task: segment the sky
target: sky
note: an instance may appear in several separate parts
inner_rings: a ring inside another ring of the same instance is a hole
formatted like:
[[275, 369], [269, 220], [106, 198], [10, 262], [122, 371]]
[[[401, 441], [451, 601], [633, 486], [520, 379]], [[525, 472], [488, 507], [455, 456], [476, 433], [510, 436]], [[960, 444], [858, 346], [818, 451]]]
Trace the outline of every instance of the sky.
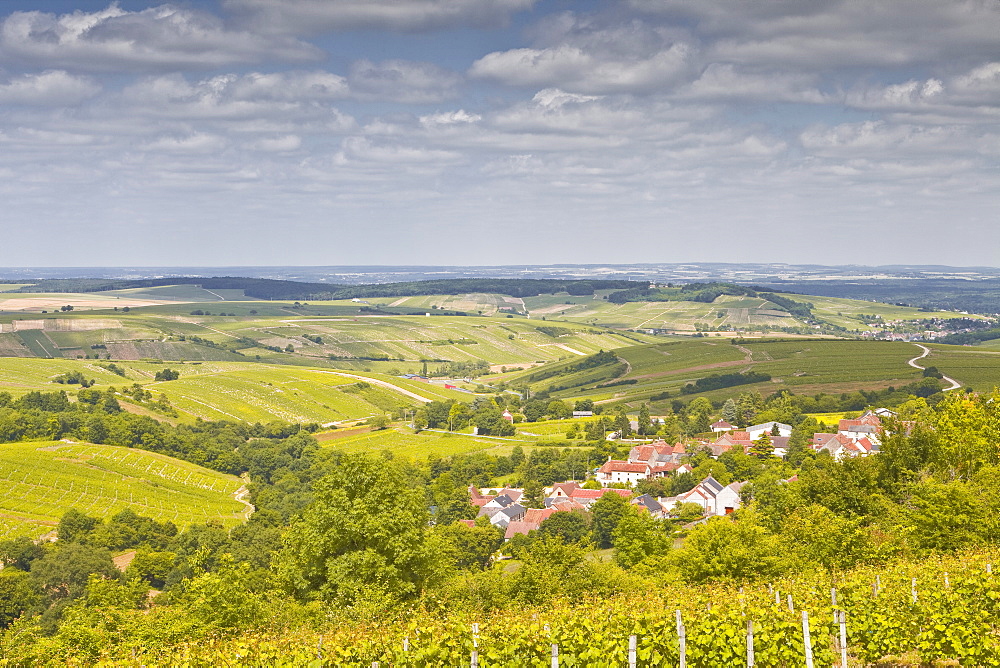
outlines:
[[656, 262], [912, 263], [998, 266], [1000, 257], [1000, 0], [223, 0], [161, 4], [136, 1], [6, 0], [0, 8], [0, 266], [469, 265]]

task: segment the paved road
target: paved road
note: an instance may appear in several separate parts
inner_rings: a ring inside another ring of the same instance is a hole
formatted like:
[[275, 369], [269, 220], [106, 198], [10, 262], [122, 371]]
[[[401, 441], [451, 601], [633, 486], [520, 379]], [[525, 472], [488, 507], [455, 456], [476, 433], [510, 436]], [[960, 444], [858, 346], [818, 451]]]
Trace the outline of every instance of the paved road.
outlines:
[[[923, 345], [919, 344], [913, 344], [922, 349], [922, 354], [909, 360], [908, 364], [913, 367], [922, 370], [926, 368], [920, 365], [916, 362], [931, 353], [930, 349]], [[945, 376], [941, 378], [952, 385], [951, 386], [942, 390], [946, 392], [961, 388], [961, 384], [952, 378]]]

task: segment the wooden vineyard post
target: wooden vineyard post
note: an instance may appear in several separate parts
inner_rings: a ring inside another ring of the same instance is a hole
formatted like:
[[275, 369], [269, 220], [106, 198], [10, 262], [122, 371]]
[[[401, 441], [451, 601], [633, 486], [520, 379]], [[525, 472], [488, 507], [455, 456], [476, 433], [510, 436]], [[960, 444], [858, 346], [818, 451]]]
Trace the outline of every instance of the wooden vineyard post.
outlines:
[[628, 662], [629, 668], [636, 668], [637, 656], [637, 635], [629, 635], [628, 656]]
[[986, 573], [991, 575], [992, 573], [992, 565], [991, 563], [987, 563], [986, 566]]
[[470, 662], [470, 668], [479, 668], [479, 659], [477, 650], [473, 650], [471, 653]]
[[775, 604], [776, 606], [780, 606], [781, 601], [780, 600], [780, 591], [776, 590], [775, 590], [774, 594], [775, 598]]
[[911, 595], [912, 601], [915, 605], [918, 599], [916, 583], [916, 578], [911, 578]]
[[948, 572], [944, 572], [944, 582], [945, 588], [950, 588], [950, 583], [949, 576]]
[[831, 603], [833, 607], [837, 607], [837, 592], [836, 588], [831, 588]]
[[748, 620], [747, 625], [747, 633], [746, 637], [747, 655], [746, 659], [747, 663], [747, 668], [752, 668], [755, 664], [754, 639], [753, 630], [753, 624], [752, 620]]
[[559, 668], [559, 652], [557, 644], [551, 644], [551, 668]]
[[323, 659], [323, 654], [322, 650], [323, 648], [323, 637], [321, 634], [318, 639], [317, 652], [317, 659]]
[[840, 639], [839, 646], [841, 657], [841, 668], [847, 668], [847, 645], [846, 622], [846, 611], [841, 610], [839, 613], [839, 637]]
[[683, 624], [682, 619], [681, 610], [676, 610], [676, 626], [679, 644], [679, 668], [686, 668], [686, 630]]
[[794, 613], [794, 609], [793, 598], [791, 594], [787, 594], [787, 604], [789, 612]]
[[813, 655], [809, 627], [807, 611], [803, 610], [802, 613], [802, 625], [804, 644], [806, 668], [813, 668]]

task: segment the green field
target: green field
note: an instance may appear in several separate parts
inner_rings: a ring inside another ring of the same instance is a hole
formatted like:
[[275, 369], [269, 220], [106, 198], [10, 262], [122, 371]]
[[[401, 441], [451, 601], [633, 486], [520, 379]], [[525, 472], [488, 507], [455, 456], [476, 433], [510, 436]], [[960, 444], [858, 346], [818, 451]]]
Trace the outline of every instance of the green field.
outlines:
[[1000, 387], [1000, 351], [987, 349], [978, 346], [970, 347], [935, 344], [926, 344], [932, 353], [918, 362], [924, 367], [935, 366], [945, 375], [953, 378], [964, 386], [983, 392], [991, 391], [996, 387]]
[[246, 519], [247, 507], [233, 496], [243, 483], [236, 477], [219, 473], [169, 457], [141, 450], [113, 446], [56, 442], [0, 444], [0, 539], [20, 535], [37, 537], [52, 530], [65, 512], [72, 507], [91, 516], [107, 518], [125, 508], [160, 521], [171, 521], [180, 527], [216, 518], [230, 527]]
[[47, 360], [32, 358], [0, 358], [0, 390], [19, 395], [32, 390], [75, 392], [79, 387], [52, 383], [53, 378], [66, 372], [80, 370], [86, 378], [96, 380], [95, 389], [141, 384], [156, 395], [164, 394], [185, 419], [261, 421], [319, 422], [324, 423], [363, 418], [404, 408], [414, 408], [425, 401], [455, 399], [470, 401], [471, 394], [445, 388], [441, 385], [414, 381], [385, 375], [239, 362], [174, 363], [171, 367], [181, 374], [179, 380], [156, 382], [153, 376], [168, 365], [145, 362], [115, 362], [126, 374], [125, 379], [99, 366], [108, 363], [91, 360]]
[[[784, 389], [806, 394], [851, 392], [860, 389], [878, 389], [910, 383], [922, 378], [920, 370], [908, 366], [907, 362], [922, 352], [913, 343], [895, 342], [789, 338], [773, 340], [745, 340], [738, 346], [726, 341], [695, 339], [617, 349], [614, 354], [629, 364], [609, 365], [571, 373], [559, 374], [530, 384], [533, 392], [559, 387], [551, 395], [558, 398], [589, 398], [598, 401], [620, 400], [634, 405], [668, 392], [670, 399], [696, 395], [681, 395], [681, 388], [703, 377], [715, 374], [745, 373], [751, 370], [771, 375], [770, 381], [715, 390], [703, 393], [714, 400], [752, 389], [768, 394]], [[551, 365], [507, 375], [506, 381], [516, 386], [535, 375], [566, 366], [569, 362]], [[1000, 368], [982, 373], [1000, 383]]]
[[470, 434], [450, 433], [426, 430], [416, 434], [405, 428], [397, 428], [370, 432], [322, 441], [325, 446], [335, 448], [349, 453], [364, 452], [380, 453], [384, 451], [388, 451], [399, 457], [425, 458], [429, 456], [448, 456], [483, 451], [493, 454], [508, 454], [515, 445], [532, 446], [537, 440], [522, 436], [504, 439], [474, 436]]

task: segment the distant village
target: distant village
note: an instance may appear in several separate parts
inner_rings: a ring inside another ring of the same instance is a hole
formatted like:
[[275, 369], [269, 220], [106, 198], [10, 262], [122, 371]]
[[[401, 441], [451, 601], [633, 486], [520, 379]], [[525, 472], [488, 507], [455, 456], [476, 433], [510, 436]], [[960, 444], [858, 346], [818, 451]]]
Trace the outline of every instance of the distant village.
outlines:
[[[576, 481], [558, 483], [544, 489], [543, 508], [528, 508], [525, 504], [525, 490], [520, 488], [479, 489], [474, 486], [469, 487], [470, 502], [478, 509], [478, 516], [504, 531], [506, 540], [539, 529], [542, 522], [556, 512], [589, 511], [592, 505], [606, 494], [616, 494], [656, 519], [677, 518], [684, 508], [700, 507], [700, 522], [710, 517], [730, 515], [742, 506], [741, 492], [747, 482], [733, 482], [725, 486], [711, 476], [706, 477], [688, 491], [671, 497], [654, 497], [649, 494], [633, 495], [633, 489], [640, 481], [692, 472], [691, 452], [707, 447], [713, 459], [733, 449], [748, 454], [760, 453], [785, 458], [793, 426], [778, 422], [766, 422], [741, 429], [721, 419], [710, 426], [715, 440], [672, 445], [661, 439], [633, 445], [626, 460], [609, 459], [593, 471], [593, 478], [583, 484]], [[836, 460], [879, 454], [884, 418], [896, 416], [891, 410], [881, 408], [867, 411], [856, 419], [840, 419], [836, 433], [815, 433], [808, 446], [815, 452], [825, 451]], [[462, 520], [466, 525], [473, 526], [476, 520]], [[612, 432], [607, 438], [615, 440], [619, 434]], [[505, 412], [504, 419], [513, 419]]]

